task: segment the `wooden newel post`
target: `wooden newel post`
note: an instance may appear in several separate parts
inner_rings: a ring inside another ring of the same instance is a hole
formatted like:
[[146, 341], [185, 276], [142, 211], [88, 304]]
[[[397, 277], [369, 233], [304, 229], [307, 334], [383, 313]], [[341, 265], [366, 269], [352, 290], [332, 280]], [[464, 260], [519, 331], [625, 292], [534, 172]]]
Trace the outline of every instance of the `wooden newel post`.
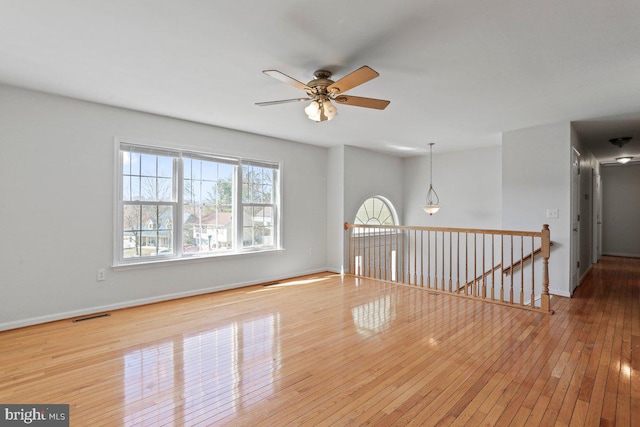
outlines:
[[543, 260], [543, 277], [541, 301], [541, 311], [552, 313], [550, 306], [549, 283], [549, 276], [548, 265], [550, 254], [550, 231], [548, 223], [543, 225], [541, 240], [541, 252]]
[[346, 261], [347, 267], [347, 274], [352, 274], [353, 272], [351, 266], [351, 243], [352, 245], [351, 238], [351, 232], [349, 228], [349, 223], [345, 221], [344, 225], [346, 245], [347, 247]]

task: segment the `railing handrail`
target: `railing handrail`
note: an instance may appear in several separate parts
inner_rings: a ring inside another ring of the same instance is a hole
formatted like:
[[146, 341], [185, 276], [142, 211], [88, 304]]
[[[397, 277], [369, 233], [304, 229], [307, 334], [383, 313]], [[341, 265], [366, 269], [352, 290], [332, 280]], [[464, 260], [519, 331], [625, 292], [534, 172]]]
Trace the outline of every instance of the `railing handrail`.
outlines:
[[415, 226], [385, 225], [357, 224], [353, 224], [346, 222], [344, 224], [344, 229], [355, 228], [389, 229], [406, 230], [428, 231], [451, 232], [502, 235], [518, 236], [535, 237], [542, 237], [542, 232], [540, 231], [535, 232], [531, 231], [511, 230], [482, 229], [468, 228], [437, 227]]

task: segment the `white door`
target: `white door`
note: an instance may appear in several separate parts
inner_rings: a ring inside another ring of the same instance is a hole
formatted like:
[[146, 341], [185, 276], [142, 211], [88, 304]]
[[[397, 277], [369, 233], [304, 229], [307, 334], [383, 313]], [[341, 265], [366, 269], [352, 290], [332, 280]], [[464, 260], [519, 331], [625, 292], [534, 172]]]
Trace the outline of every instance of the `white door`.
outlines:
[[572, 176], [571, 199], [571, 241], [570, 245], [571, 257], [571, 265], [570, 269], [571, 275], [571, 294], [578, 287], [579, 269], [580, 237], [579, 231], [580, 227], [579, 219], [580, 221], [580, 153], [574, 148], [572, 151]]

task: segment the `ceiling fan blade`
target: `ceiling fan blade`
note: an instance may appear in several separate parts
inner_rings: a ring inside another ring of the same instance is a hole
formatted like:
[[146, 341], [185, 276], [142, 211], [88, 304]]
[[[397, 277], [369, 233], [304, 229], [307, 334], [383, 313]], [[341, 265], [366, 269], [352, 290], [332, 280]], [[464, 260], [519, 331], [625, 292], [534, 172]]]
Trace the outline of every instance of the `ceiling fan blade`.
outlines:
[[280, 81], [305, 91], [312, 90], [307, 85], [291, 77], [276, 70], [264, 70], [263, 73], [272, 77]]
[[379, 73], [367, 66], [364, 66], [360, 68], [342, 78], [327, 87], [327, 91], [338, 94], [343, 93], [355, 87], [373, 79], [379, 76]]
[[344, 95], [338, 95], [334, 100], [336, 103], [341, 104], [383, 110], [389, 105], [390, 101], [370, 98], [361, 97]]
[[312, 98], [297, 98], [293, 99], [290, 99], [274, 101], [262, 102], [255, 103], [255, 105], [262, 106], [276, 105], [279, 104], [295, 102], [304, 101], [311, 101], [314, 99]]

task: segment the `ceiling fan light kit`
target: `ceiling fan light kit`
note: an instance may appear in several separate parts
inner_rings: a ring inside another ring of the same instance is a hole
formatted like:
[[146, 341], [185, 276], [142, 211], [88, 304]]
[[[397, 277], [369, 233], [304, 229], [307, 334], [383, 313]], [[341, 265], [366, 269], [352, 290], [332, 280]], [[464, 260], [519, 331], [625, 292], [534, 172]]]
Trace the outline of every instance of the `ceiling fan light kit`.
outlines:
[[335, 82], [330, 79], [332, 73], [326, 70], [318, 70], [314, 72], [315, 79], [305, 84], [276, 70], [264, 70], [263, 73], [306, 92], [308, 97], [255, 103], [259, 106], [266, 106], [292, 102], [311, 101], [304, 110], [308, 118], [316, 122], [330, 121], [337, 115], [337, 108], [331, 101], [347, 105], [383, 110], [391, 101], [345, 95], [343, 93], [380, 75], [368, 66], [364, 66]]

